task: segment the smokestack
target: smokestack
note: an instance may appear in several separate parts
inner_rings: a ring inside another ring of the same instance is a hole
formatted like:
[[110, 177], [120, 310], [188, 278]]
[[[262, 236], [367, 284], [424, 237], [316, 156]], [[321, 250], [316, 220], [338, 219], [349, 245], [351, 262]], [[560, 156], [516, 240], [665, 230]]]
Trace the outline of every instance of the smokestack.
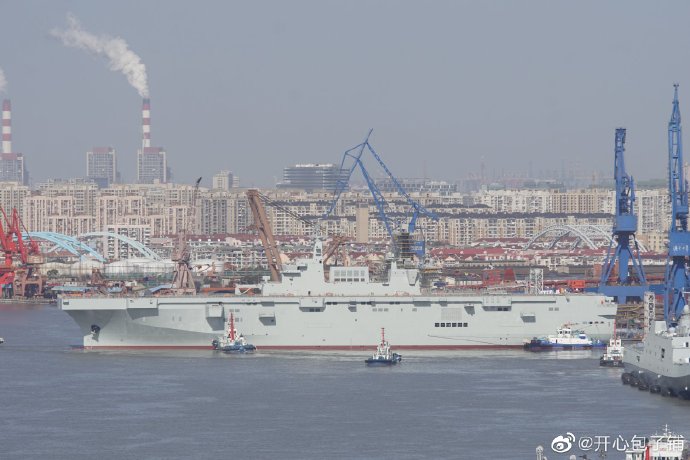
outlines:
[[147, 148], [151, 146], [150, 129], [150, 98], [143, 98], [142, 115], [142, 130], [143, 128], [142, 147]]
[[11, 136], [11, 103], [9, 99], [4, 99], [2, 106], [2, 153], [12, 153]]

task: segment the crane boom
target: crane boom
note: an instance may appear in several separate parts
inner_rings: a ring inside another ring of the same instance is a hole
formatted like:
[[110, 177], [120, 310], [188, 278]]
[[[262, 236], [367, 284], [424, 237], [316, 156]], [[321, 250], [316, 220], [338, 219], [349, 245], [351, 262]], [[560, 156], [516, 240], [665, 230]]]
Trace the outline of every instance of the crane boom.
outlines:
[[[422, 214], [434, 220], [438, 220], [438, 216], [434, 212], [430, 211], [413, 199], [400, 183], [370, 144], [369, 139], [373, 130], [369, 130], [364, 142], [344, 152], [342, 160], [340, 170], [348, 170], [347, 174], [337, 180], [333, 199], [328, 211], [324, 214], [324, 218], [330, 216], [334, 211], [342, 193], [347, 187], [354, 170], [359, 168], [372, 195], [380, 221], [383, 223], [390, 238], [395, 252], [398, 252], [397, 233], [403, 233], [399, 223], [393, 221], [387, 212], [388, 204], [384, 195], [378, 187], [365, 166], [362, 158], [365, 151], [369, 152], [380, 166], [394, 185], [399, 195], [403, 197], [412, 210], [412, 215], [407, 225], [406, 232], [411, 234], [415, 231], [418, 216]], [[344, 168], [348, 161], [353, 161], [349, 168]]]
[[196, 288], [193, 278], [190, 265], [190, 259], [191, 255], [188, 241], [189, 237], [189, 230], [196, 214], [197, 201], [199, 186], [202, 178], [200, 176], [195, 183], [192, 195], [191, 203], [187, 210], [187, 214], [182, 231], [178, 232], [173, 259], [175, 266], [171, 288], [172, 291], [178, 294], [192, 294], [196, 293]]
[[261, 196], [258, 190], [251, 189], [246, 192], [249, 204], [254, 220], [255, 225], [264, 248], [268, 266], [272, 281], [280, 281], [282, 268], [281, 255], [269, 222], [266, 213]]

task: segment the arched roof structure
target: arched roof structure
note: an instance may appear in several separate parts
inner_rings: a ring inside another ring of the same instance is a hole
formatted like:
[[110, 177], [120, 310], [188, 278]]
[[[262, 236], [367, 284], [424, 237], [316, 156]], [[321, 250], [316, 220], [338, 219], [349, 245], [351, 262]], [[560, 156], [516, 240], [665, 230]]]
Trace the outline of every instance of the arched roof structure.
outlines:
[[154, 260], [159, 261], [162, 259], [159, 255], [143, 244], [131, 238], [118, 234], [110, 232], [87, 232], [89, 233], [80, 234], [77, 238], [80, 240], [87, 240], [93, 238], [113, 238], [119, 240], [119, 241], [128, 245], [137, 251], [145, 257]]
[[59, 249], [64, 250], [80, 258], [85, 256], [89, 256], [101, 262], [106, 262], [106, 258], [93, 248], [83, 241], [95, 238], [114, 238], [127, 245], [139, 252], [142, 256], [156, 261], [160, 261], [161, 257], [149, 248], [141, 243], [135, 240], [125, 236], [109, 232], [91, 232], [82, 234], [75, 238], [70, 236], [55, 232], [26, 232], [23, 236], [46, 241], [55, 244], [51, 251]]
[[[532, 237], [525, 246], [525, 249], [533, 248], [536, 242], [550, 238], [549, 249], [553, 249], [564, 237], [569, 236], [577, 237], [572, 247], [575, 248], [584, 243], [588, 248], [595, 249], [617, 244], [612, 237], [612, 233], [610, 228], [593, 225], [552, 225]], [[641, 251], [647, 251], [642, 244], [638, 243]], [[602, 242], [602, 244], [597, 243]]]
[[60, 233], [52, 232], [28, 232], [23, 234], [34, 239], [38, 239], [47, 241], [56, 245], [53, 249], [59, 248], [67, 251], [76, 256], [83, 258], [86, 254], [102, 262], [105, 262], [105, 258], [94, 249], [75, 238]]

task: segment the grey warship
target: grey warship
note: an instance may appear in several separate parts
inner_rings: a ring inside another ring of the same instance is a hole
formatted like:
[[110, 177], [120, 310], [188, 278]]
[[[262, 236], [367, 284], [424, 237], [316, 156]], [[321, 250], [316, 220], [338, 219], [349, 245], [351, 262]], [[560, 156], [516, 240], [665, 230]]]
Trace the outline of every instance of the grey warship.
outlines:
[[323, 263], [323, 241], [316, 237], [311, 255], [283, 268], [280, 282], [266, 280], [258, 285], [239, 288], [233, 296], [204, 296], [193, 293], [166, 295], [122, 296], [96, 295], [89, 297], [62, 296], [57, 303], [80, 326], [84, 348], [210, 348], [212, 340], [224, 332], [229, 317], [233, 315], [245, 338], [260, 349], [370, 349], [373, 345], [371, 337], [384, 326], [398, 349], [522, 348], [525, 338], [544, 335], [567, 323], [577, 327], [596, 339], [607, 340], [611, 337], [617, 307], [612, 298], [598, 294], [576, 293], [506, 293], [502, 294], [429, 292], [421, 287], [419, 268], [399, 266], [393, 260], [385, 280], [377, 282], [369, 279], [368, 267], [331, 267], [326, 278]]

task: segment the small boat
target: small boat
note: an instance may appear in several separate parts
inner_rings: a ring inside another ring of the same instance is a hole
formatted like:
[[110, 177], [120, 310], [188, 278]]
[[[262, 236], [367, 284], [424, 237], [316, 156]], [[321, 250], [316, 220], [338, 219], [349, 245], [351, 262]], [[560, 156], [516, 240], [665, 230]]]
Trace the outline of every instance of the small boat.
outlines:
[[230, 317], [228, 321], [228, 329], [227, 334], [214, 339], [212, 342], [213, 349], [229, 353], [244, 353], [257, 351], [254, 345], [247, 343], [246, 339], [240, 334], [238, 335], [235, 327], [234, 318], [234, 314], [230, 312]]
[[402, 356], [397, 353], [391, 352], [389, 343], [386, 341], [384, 328], [381, 328], [381, 341], [377, 347], [376, 352], [369, 358], [365, 360], [365, 363], [370, 366], [376, 366], [393, 365], [401, 362]]
[[3, 344], [4, 342], [4, 338], [0, 337], [0, 344]]
[[604, 353], [600, 359], [600, 366], [609, 367], [624, 367], [623, 358], [623, 351], [622, 340], [617, 335], [615, 325], [614, 328], [614, 333], [605, 349]]
[[625, 460], [684, 460], [690, 458], [690, 454], [688, 450], [688, 442], [682, 435], [671, 432], [666, 424], [662, 434], [655, 434], [647, 438], [639, 437], [639, 439], [634, 439], [631, 447], [625, 451]]
[[550, 335], [545, 338], [534, 338], [529, 341], [524, 343], [524, 349], [530, 351], [572, 350], [579, 350], [605, 347], [605, 343], [598, 340], [593, 340], [586, 335], [583, 331], [575, 331], [567, 326], [563, 326], [557, 330], [557, 335]]

